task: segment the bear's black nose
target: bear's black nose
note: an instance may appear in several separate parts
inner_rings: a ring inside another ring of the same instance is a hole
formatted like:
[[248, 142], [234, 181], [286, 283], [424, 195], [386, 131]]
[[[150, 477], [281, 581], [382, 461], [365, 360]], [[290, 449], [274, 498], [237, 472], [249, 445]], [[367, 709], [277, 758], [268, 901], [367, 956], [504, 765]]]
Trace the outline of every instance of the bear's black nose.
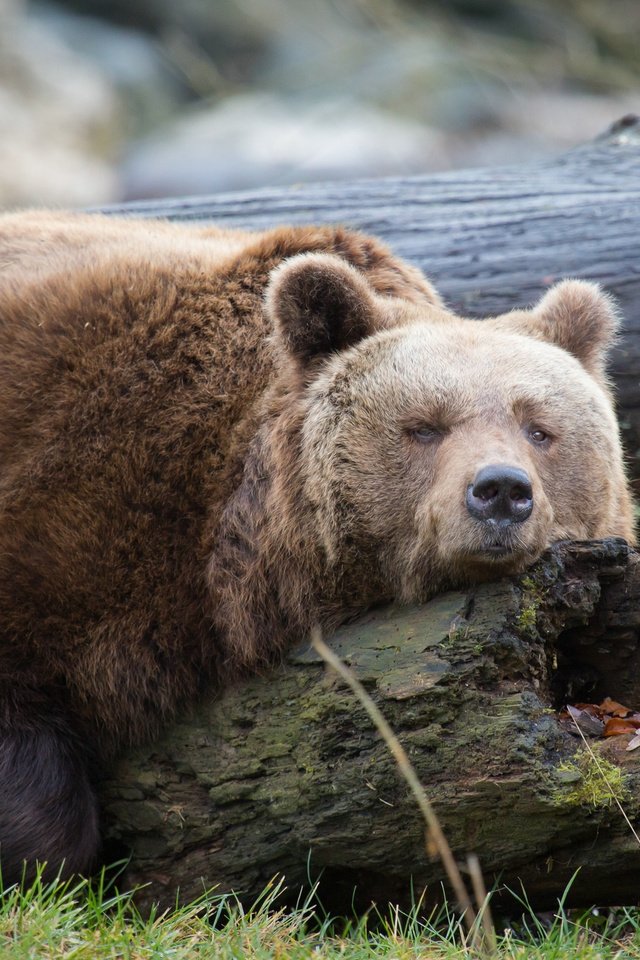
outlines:
[[466, 502], [469, 513], [475, 518], [494, 526], [504, 527], [514, 523], [523, 522], [531, 515], [533, 507], [533, 493], [531, 483], [526, 472], [519, 468], [502, 464], [485, 466], [478, 472], [473, 483], [467, 489]]

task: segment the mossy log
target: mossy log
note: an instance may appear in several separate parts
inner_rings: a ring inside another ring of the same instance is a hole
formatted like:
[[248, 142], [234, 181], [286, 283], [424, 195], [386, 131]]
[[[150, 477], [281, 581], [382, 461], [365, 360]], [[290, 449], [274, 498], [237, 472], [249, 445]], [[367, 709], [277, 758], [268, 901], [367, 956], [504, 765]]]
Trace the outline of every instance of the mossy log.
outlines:
[[613, 355], [611, 370], [617, 389], [621, 426], [633, 476], [640, 493], [640, 269], [637, 250], [640, 233], [640, 119], [626, 116], [600, 138], [554, 160], [521, 166], [457, 171], [437, 175], [274, 188], [244, 194], [135, 203], [111, 208], [112, 212], [140, 217], [155, 216], [253, 229], [268, 228], [280, 223], [340, 223], [380, 236], [399, 255], [419, 266], [434, 282], [452, 308], [468, 316], [484, 317], [533, 302], [553, 283], [566, 276], [597, 280], [617, 298], [623, 314], [623, 335]]
[[[579, 868], [571, 895], [577, 902], [628, 902], [637, 895], [640, 849], [583, 741], [559, 722], [555, 709], [567, 696], [597, 698], [605, 694], [640, 707], [640, 562], [622, 540], [555, 545], [526, 575], [440, 596], [420, 608], [380, 609], [339, 630], [330, 643], [370, 691], [401, 740], [438, 813], [456, 855], [478, 854], [487, 880], [525, 889], [534, 904], [552, 903]], [[213, 886], [251, 901], [275, 874], [285, 875], [289, 898], [321, 877], [321, 897], [332, 909], [349, 909], [355, 887], [357, 905], [390, 900], [406, 904], [426, 886], [433, 897], [444, 879], [441, 863], [428, 856], [420, 814], [386, 747], [352, 693], [331, 674], [307, 642], [268, 675], [251, 678], [199, 706], [156, 743], [123, 759], [102, 788], [108, 852], [133, 851], [124, 883], [147, 883], [140, 900], [173, 903], [178, 887], [186, 900]], [[629, 735], [591, 742], [632, 822], [640, 815], [640, 751], [626, 752]]]

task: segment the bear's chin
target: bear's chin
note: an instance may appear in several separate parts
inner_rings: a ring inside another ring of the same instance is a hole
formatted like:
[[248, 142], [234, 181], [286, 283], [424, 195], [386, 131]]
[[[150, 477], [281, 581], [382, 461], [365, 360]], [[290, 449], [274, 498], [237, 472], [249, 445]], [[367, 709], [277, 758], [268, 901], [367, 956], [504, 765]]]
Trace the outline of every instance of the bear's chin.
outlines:
[[519, 542], [508, 542], [504, 540], [490, 540], [460, 545], [455, 558], [450, 554], [447, 558], [447, 569], [442, 563], [442, 557], [439, 563], [442, 567], [443, 577], [447, 582], [445, 589], [463, 587], [508, 576], [521, 574], [537, 560], [549, 545], [546, 539], [542, 543], [530, 544]]
[[537, 560], [546, 548], [547, 544], [543, 544], [539, 547], [518, 548], [503, 544], [489, 544], [481, 548], [470, 552], [460, 558], [460, 566], [465, 571], [467, 582], [478, 580], [496, 579], [503, 576], [518, 574], [522, 573]]
[[527, 522], [484, 527], [480, 529], [476, 526], [470, 532], [470, 536], [462, 551], [463, 555], [461, 561], [464, 566], [487, 568], [493, 578], [503, 575], [520, 573], [537, 560], [551, 542], [551, 528], [539, 514]]
[[413, 574], [406, 576], [393, 596], [396, 601], [405, 604], [429, 602], [435, 595], [451, 590], [465, 590], [475, 585], [522, 574], [538, 559], [550, 544], [546, 542], [540, 546], [516, 549], [502, 546], [498, 548], [481, 550], [478, 545], [448, 557], [446, 567], [441, 558], [427, 569], [421, 564], [419, 569], [414, 569]]

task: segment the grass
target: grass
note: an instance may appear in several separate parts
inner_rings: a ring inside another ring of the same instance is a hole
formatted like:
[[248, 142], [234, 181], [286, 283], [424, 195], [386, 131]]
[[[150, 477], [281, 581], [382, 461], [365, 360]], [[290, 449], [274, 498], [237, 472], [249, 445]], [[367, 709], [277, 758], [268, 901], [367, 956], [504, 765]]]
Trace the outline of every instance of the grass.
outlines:
[[[562, 899], [555, 913], [538, 917], [523, 896], [512, 895], [518, 921], [495, 929], [480, 869], [474, 857], [468, 859], [475, 909], [435, 816], [400, 743], [364, 689], [317, 635], [312, 643], [349, 685], [365, 706], [413, 792], [424, 817], [430, 841], [437, 847], [462, 911], [444, 907], [430, 917], [418, 906], [409, 915], [391, 907], [384, 914], [376, 910], [351, 922], [330, 918], [311, 896], [298, 909], [284, 910], [277, 907], [283, 884], [272, 882], [253, 906], [245, 910], [235, 898], [209, 894], [190, 905], [143, 917], [136, 908], [134, 894], [113, 892], [102, 880], [47, 884], [39, 876], [31, 886], [0, 888], [0, 960], [90, 960], [104, 958], [135, 960], [210, 960], [366, 960], [372, 958], [395, 960], [631, 960], [640, 960], [640, 907], [572, 915], [565, 911]], [[607, 788], [607, 802], [615, 801], [639, 844], [640, 840], [620, 803], [621, 789], [583, 736], [588, 761]]]
[[[240, 960], [368, 960], [372, 958], [387, 960], [461, 960], [474, 957], [469, 937], [459, 920], [445, 909], [428, 919], [421, 919], [417, 908], [410, 916], [393, 909], [351, 922], [331, 919], [309, 901], [296, 910], [280, 911], [275, 907], [280, 885], [272, 884], [253, 908], [245, 911], [234, 899], [211, 895], [190, 906], [145, 918], [137, 912], [131, 894], [114, 894], [103, 887], [82, 882], [67, 885], [45, 884], [37, 880], [29, 890], [8, 889], [2, 897], [0, 908], [0, 958], [10, 960], [90, 960], [104, 958], [126, 958], [130, 960]], [[593, 913], [574, 921], [560, 906], [556, 914], [542, 921], [522, 902], [524, 917], [516, 929], [502, 929], [497, 936], [496, 959], [512, 960], [640, 960], [640, 910], [621, 910], [601, 917]]]

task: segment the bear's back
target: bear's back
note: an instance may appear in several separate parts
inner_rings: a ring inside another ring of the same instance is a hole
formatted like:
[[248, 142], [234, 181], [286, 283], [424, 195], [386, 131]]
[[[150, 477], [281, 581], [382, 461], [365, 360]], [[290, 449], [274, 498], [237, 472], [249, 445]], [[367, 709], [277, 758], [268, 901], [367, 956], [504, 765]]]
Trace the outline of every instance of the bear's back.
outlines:
[[0, 217], [0, 678], [40, 690], [44, 684], [100, 737], [139, 740], [180, 702], [195, 695], [197, 684], [224, 672], [215, 658], [224, 658], [214, 635], [205, 573], [222, 510], [240, 479], [246, 449], [257, 421], [261, 398], [277, 381], [287, 390], [286, 362], [274, 354], [263, 309], [263, 294], [273, 269], [289, 256], [316, 251], [335, 253], [366, 273], [375, 291], [424, 302], [438, 297], [418, 271], [399, 262], [375, 240], [334, 227], [279, 228], [260, 234], [63, 214], [33, 213]]
[[[64, 676], [65, 687], [94, 714], [121, 710], [121, 728], [127, 726], [127, 706], [145, 697], [164, 700], [158, 661], [172, 678], [167, 696], [171, 701], [191, 693], [194, 660], [201, 661], [206, 614], [204, 579], [206, 518], [228, 494], [227, 466], [236, 428], [264, 388], [270, 372], [262, 296], [268, 273], [239, 258], [236, 233], [224, 254], [217, 230], [206, 237], [161, 227], [117, 245], [122, 224], [105, 221], [106, 236], [81, 230], [82, 220], [68, 227], [53, 218], [13, 242], [8, 228], [0, 237], [4, 270], [0, 284], [0, 613], [6, 673], [22, 662], [25, 682], [40, 682], [44, 664], [50, 685]], [[104, 698], [105, 676], [111, 676], [119, 704], [95, 703]]]

